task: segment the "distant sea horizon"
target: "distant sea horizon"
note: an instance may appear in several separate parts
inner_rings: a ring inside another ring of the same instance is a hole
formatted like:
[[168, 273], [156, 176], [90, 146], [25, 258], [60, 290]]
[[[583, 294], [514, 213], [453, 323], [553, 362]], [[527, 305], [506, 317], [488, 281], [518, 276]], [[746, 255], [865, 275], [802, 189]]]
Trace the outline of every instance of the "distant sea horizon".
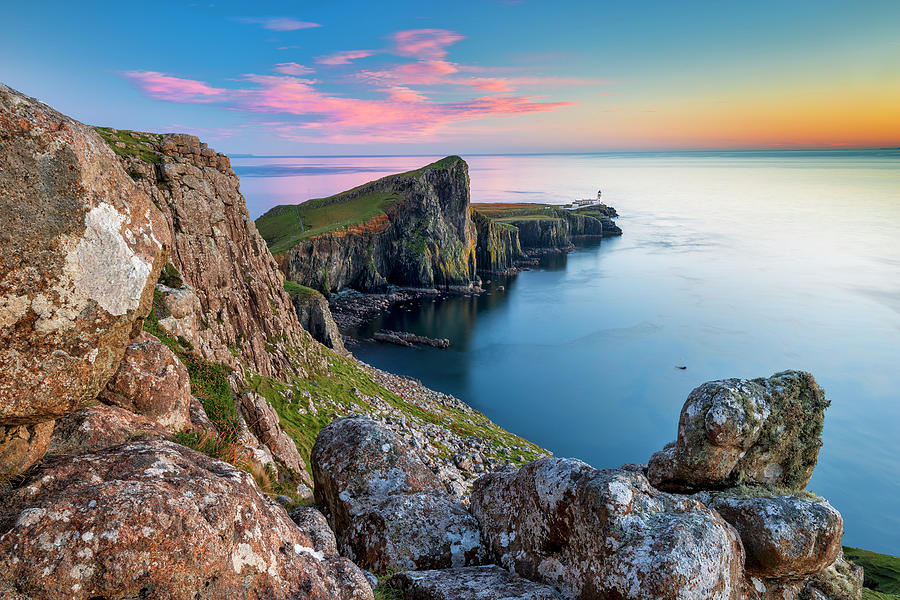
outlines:
[[[416, 378], [434, 389], [455, 395], [504, 427], [562, 456], [574, 456], [601, 468], [643, 462], [675, 437], [680, 409], [690, 390], [705, 381], [733, 377], [767, 377], [781, 370], [800, 369], [813, 373], [832, 402], [825, 419], [824, 443], [810, 489], [830, 502], [844, 514], [846, 544], [900, 556], [900, 481], [896, 476], [900, 451], [900, 173], [900, 152], [889, 150], [760, 151], [506, 155], [462, 155], [469, 163], [472, 202], [542, 202], [556, 204], [602, 193], [602, 200], [617, 209], [624, 236], [588, 245], [508, 279], [492, 276], [488, 294], [470, 297], [450, 296], [398, 308], [369, 325], [451, 339], [450, 349], [411, 349], [365, 342], [351, 348], [359, 358], [379, 368]], [[276, 205], [330, 195], [385, 175], [420, 167], [439, 155], [387, 157], [237, 158], [233, 161], [253, 218]]]

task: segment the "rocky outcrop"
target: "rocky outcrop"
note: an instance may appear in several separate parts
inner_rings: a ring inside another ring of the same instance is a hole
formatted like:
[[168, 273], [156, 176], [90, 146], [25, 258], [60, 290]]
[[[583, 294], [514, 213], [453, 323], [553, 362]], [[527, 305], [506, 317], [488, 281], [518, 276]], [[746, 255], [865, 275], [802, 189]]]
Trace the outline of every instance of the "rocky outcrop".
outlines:
[[563, 596], [551, 586], [536, 583], [496, 566], [490, 565], [438, 570], [408, 571], [395, 574], [388, 580], [388, 586], [401, 592], [406, 600], [563, 600]]
[[171, 435], [170, 431], [153, 420], [120, 407], [101, 404], [96, 404], [70, 414], [57, 421], [51, 437], [48, 451], [51, 455], [88, 453], [138, 439], [162, 439]]
[[837, 559], [829, 566], [818, 573], [812, 575], [804, 585], [798, 596], [800, 600], [861, 600], [863, 594], [864, 572], [863, 568], [856, 565], [844, 557], [843, 551], [840, 551]]
[[278, 414], [267, 400], [258, 394], [251, 392], [247, 392], [238, 395], [238, 405], [242, 415], [255, 436], [269, 451], [276, 462], [291, 473], [292, 478], [311, 488], [313, 482], [306, 470], [306, 463], [300, 455], [294, 442], [281, 427]]
[[652, 456], [649, 463], [649, 478], [653, 485], [665, 490], [678, 491], [705, 488], [722, 488], [741, 483], [754, 483], [781, 487], [792, 490], [803, 490], [810, 479], [818, 457], [825, 409], [828, 405], [823, 392], [810, 374], [797, 371], [787, 371], [765, 379], [731, 379], [708, 382], [692, 391], [681, 412], [677, 440]]
[[489, 473], [477, 481], [473, 490], [471, 505], [493, 558], [502, 566], [521, 575], [559, 588], [567, 598], [583, 599], [598, 598], [729, 600], [744, 597], [746, 582], [743, 569], [744, 550], [737, 532], [714, 511], [689, 498], [665, 493], [654, 489], [642, 474], [625, 470], [597, 470], [578, 460], [545, 458], [532, 462], [516, 472]]
[[155, 421], [172, 433], [190, 429], [190, 405], [192, 397], [188, 373], [186, 368], [170, 349], [165, 346], [155, 337], [143, 331], [127, 346], [125, 354], [115, 374], [98, 396], [101, 402], [126, 409]]
[[341, 334], [329, 308], [328, 300], [318, 291], [309, 288], [291, 295], [291, 299], [300, 324], [315, 339], [324, 345], [341, 353], [346, 353]]
[[171, 262], [182, 280], [181, 285], [166, 285], [161, 291], [171, 314], [161, 315], [161, 325], [186, 338], [194, 350], [209, 361], [228, 364], [242, 374], [245, 368], [257, 374], [272, 377], [306, 376], [324, 368], [324, 360], [298, 321], [289, 297], [283, 289], [283, 277], [249, 216], [237, 177], [231, 169], [227, 157], [216, 153], [193, 136], [181, 134], [163, 135], [117, 132], [129, 144], [135, 143], [143, 150], [137, 156], [125, 154], [119, 158], [136, 183], [162, 210], [172, 241]]
[[561, 250], [568, 251], [574, 248], [569, 233], [569, 222], [562, 218], [519, 218], [517, 219], [507, 219], [503, 222], [515, 227], [518, 231], [518, 237], [523, 249], [528, 250]]
[[462, 505], [452, 500], [439, 480], [425, 466], [408, 445], [394, 434], [370, 419], [358, 417], [337, 420], [320, 432], [312, 452], [312, 465], [316, 483], [315, 494], [335, 532], [342, 553], [364, 568], [381, 574], [394, 567], [406, 569], [437, 569], [479, 564], [483, 557], [478, 524]]
[[[328, 293], [350, 287], [365, 292], [382, 291], [389, 284], [404, 286], [448, 289], [470, 286], [475, 280], [475, 229], [469, 217], [469, 178], [467, 164], [458, 157], [449, 157], [418, 170], [383, 178], [330, 198], [309, 201], [320, 207], [345, 205], [361, 199], [383, 200], [382, 211], [355, 224], [304, 239], [283, 252], [282, 268], [289, 280]], [[277, 207], [257, 220], [260, 224], [277, 217], [285, 211], [297, 207]]]
[[105, 598], [215, 599], [222, 598], [270, 599], [308, 598], [312, 599], [371, 600], [372, 591], [362, 572], [347, 560], [337, 556], [334, 546], [321, 546], [322, 533], [300, 529], [281, 508], [260, 494], [249, 474], [169, 441], [133, 442], [90, 454], [48, 460], [18, 489], [4, 496], [0, 504], [0, 596], [19, 599], [74, 600]]
[[19, 470], [32, 461], [47, 438], [32, 427], [61, 417], [91, 402], [116, 370], [135, 329], [151, 307], [153, 287], [168, 250], [170, 236], [161, 213], [128, 176], [106, 144], [91, 129], [34, 100], [0, 84], [0, 248], [0, 390], [0, 439], [27, 440], [18, 455], [11, 455], [7, 444], [1, 471]]
[[54, 421], [46, 421], [37, 424], [0, 427], [0, 476], [6, 476], [23, 472], [39, 460], [47, 451], [54, 428]]

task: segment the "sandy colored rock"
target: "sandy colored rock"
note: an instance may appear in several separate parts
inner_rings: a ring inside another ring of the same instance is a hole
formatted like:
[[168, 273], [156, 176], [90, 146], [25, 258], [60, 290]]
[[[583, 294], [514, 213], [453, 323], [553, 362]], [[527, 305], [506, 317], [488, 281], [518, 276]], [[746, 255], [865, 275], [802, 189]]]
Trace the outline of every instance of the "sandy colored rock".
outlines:
[[138, 319], [148, 313], [157, 275], [165, 260], [170, 238], [164, 219], [147, 195], [137, 188], [105, 142], [89, 128], [32, 99], [0, 84], [0, 262], [0, 425], [34, 424], [58, 418], [91, 402], [116, 370]]
[[250, 600], [308, 599], [372, 600], [372, 591], [362, 572], [347, 560], [315, 548], [311, 535], [295, 525], [280, 506], [260, 494], [249, 474], [169, 441], [144, 441], [125, 444], [90, 454], [48, 459], [21, 487], [8, 493], [0, 502], [0, 597], [51, 600], [87, 600], [93, 598], [139, 598], [152, 589], [152, 597], [161, 600], [244, 598]]
[[[739, 532], [746, 552], [746, 569], [749, 574], [762, 578], [795, 579], [804, 578], [825, 568], [833, 563], [841, 552], [841, 542], [843, 531], [843, 522], [840, 513], [825, 500], [818, 501], [790, 496], [743, 498], [717, 493], [703, 503], [715, 510]], [[698, 494], [698, 498], [703, 498], [704, 494]]]
[[397, 573], [388, 580], [388, 586], [401, 591], [405, 600], [564, 600], [562, 596], [552, 587], [530, 581], [497, 566], [491, 565], [438, 570], [412, 571]]
[[137, 439], [161, 439], [170, 435], [169, 431], [151, 419], [122, 408], [98, 403], [69, 414], [58, 421], [51, 437], [48, 451], [49, 455], [70, 454], [79, 454], [91, 452]]
[[838, 557], [832, 565], [809, 577], [799, 595], [800, 600], [861, 600], [864, 580], [864, 572], [863, 568], [846, 559], [841, 549]]
[[728, 600], [745, 597], [746, 585], [743, 569], [744, 551], [736, 531], [715, 512], [689, 497], [667, 494], [653, 488], [642, 474], [623, 470], [597, 470], [578, 460], [541, 458], [515, 471], [490, 473], [475, 481], [470, 508], [481, 525], [483, 539], [496, 563], [527, 578], [558, 587], [567, 598], [583, 599], [604, 598], [655, 600]]
[[149, 333], [143, 332], [128, 345], [117, 371], [97, 397], [99, 401], [135, 412], [155, 421], [173, 433], [190, 429], [190, 412], [191, 392], [189, 376], [186, 368], [170, 349]]
[[829, 403], [811, 374], [797, 371], [786, 371], [765, 379], [730, 379], [707, 382], [692, 391], [682, 409], [677, 440], [652, 456], [649, 462], [648, 475], [652, 485], [668, 491], [686, 491], [727, 487], [740, 483], [755, 483], [802, 491], [810, 480], [818, 457], [825, 409]]
[[54, 427], [54, 421], [45, 421], [45, 422], [32, 425], [0, 426], [0, 477], [20, 474], [37, 462], [47, 450]]

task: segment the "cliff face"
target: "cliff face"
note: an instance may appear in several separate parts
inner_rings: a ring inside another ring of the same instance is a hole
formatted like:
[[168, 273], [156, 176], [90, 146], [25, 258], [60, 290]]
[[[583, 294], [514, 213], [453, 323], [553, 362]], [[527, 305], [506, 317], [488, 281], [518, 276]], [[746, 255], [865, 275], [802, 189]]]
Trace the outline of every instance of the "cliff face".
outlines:
[[477, 246], [476, 251], [477, 267], [479, 272], [492, 273], [501, 273], [509, 271], [515, 268], [516, 262], [524, 258], [519, 238], [519, 230], [514, 226], [504, 223], [496, 222], [477, 211], [471, 210], [471, 217], [477, 232]]
[[[468, 215], [469, 199], [469, 177], [466, 163], [457, 157], [449, 157], [417, 171], [387, 177], [331, 198], [311, 201], [319, 211], [333, 210], [337, 215], [356, 205], [364, 206], [372, 198], [384, 198], [383, 210], [349, 226], [306, 237], [282, 253], [282, 268], [288, 280], [327, 292], [350, 287], [363, 291], [380, 291], [390, 284], [414, 287], [443, 288], [468, 287], [475, 278], [475, 255], [476, 237], [475, 228]], [[262, 229], [284, 213], [286, 207], [277, 207], [258, 220]], [[308, 207], [299, 205], [300, 215]], [[274, 238], [267, 235], [267, 241], [272, 245]]]
[[[298, 321], [289, 297], [283, 290], [283, 277], [249, 215], [235, 175], [226, 156], [215, 152], [192, 135], [126, 134], [112, 130], [99, 131], [118, 150], [125, 169], [165, 216], [172, 238], [171, 261], [199, 302], [198, 325], [186, 336], [195, 349], [208, 360], [227, 364], [242, 373], [244, 367], [263, 376], [282, 378], [287, 375], [306, 376], [321, 369], [323, 360]], [[133, 139], [143, 140], [137, 147], [141, 154], [129, 152]], [[125, 148], [117, 147], [116, 136], [126, 139]]]

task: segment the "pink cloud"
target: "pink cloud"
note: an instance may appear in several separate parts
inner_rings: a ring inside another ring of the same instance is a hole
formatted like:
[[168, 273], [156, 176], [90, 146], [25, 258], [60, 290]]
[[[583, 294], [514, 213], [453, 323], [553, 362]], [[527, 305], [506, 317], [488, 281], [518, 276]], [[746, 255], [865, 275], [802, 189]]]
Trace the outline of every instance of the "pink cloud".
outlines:
[[201, 81], [177, 77], [154, 71], [127, 71], [122, 74], [132, 80], [143, 93], [152, 98], [182, 103], [203, 103], [212, 102], [219, 99], [227, 90], [213, 87]]
[[285, 63], [279, 63], [274, 66], [273, 70], [281, 74], [297, 76], [301, 76], [313, 73], [313, 69], [294, 62], [289, 62]]
[[396, 32], [393, 36], [394, 44], [394, 52], [402, 56], [407, 56], [423, 60], [438, 60], [443, 58], [448, 54], [447, 47], [463, 39], [465, 37], [453, 31], [442, 29], [419, 29]]
[[316, 58], [316, 62], [319, 64], [328, 65], [344, 65], [349, 64], [354, 60], [371, 56], [376, 53], [374, 51], [366, 50], [358, 50], [356, 51], [343, 51], [335, 53], [331, 55]]
[[260, 25], [262, 27], [269, 30], [282, 32], [321, 27], [321, 24], [303, 21], [288, 17], [271, 17], [265, 18], [248, 17], [235, 19], [243, 23]]

